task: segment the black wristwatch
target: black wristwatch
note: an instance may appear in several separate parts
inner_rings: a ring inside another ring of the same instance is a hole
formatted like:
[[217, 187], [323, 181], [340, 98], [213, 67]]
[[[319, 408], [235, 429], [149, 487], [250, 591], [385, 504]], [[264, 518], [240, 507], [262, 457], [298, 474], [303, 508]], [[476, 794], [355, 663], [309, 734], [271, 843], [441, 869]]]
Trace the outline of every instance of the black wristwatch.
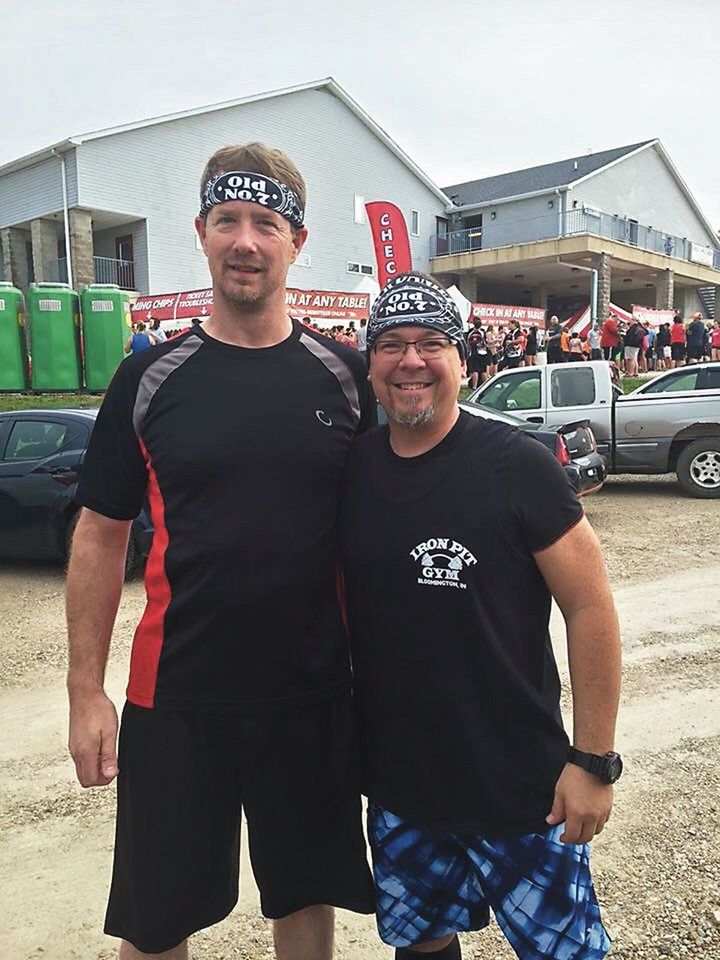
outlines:
[[568, 755], [568, 761], [579, 766], [595, 776], [605, 784], [614, 784], [620, 777], [623, 770], [623, 764], [621, 756], [614, 752], [609, 752], [603, 755], [599, 755], [583, 752], [571, 746]]

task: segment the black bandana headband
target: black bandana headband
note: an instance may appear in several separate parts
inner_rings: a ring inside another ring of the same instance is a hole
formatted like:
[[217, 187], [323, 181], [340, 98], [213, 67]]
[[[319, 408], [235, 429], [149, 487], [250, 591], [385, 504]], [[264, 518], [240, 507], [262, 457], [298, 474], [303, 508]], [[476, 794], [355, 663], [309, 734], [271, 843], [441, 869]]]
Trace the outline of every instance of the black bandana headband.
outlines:
[[228, 201], [239, 200], [254, 202], [281, 215], [297, 228], [304, 227], [304, 212], [294, 191], [287, 185], [271, 177], [249, 171], [230, 171], [209, 180], [201, 194], [200, 216], [204, 218], [212, 207]]
[[372, 308], [367, 330], [367, 347], [371, 347], [380, 335], [399, 326], [419, 326], [433, 330], [445, 336], [460, 347], [464, 356], [465, 344], [462, 320], [458, 308], [445, 289], [430, 279], [409, 272], [390, 279], [382, 289]]

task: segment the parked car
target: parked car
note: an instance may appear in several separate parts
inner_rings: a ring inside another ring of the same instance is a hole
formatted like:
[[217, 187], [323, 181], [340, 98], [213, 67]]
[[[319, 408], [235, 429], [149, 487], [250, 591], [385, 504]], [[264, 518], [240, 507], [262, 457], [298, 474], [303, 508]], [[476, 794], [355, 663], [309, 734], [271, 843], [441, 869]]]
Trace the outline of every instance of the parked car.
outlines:
[[[584, 496], [599, 489], [603, 485], [606, 475], [604, 460], [597, 451], [597, 444], [588, 421], [577, 421], [559, 425], [553, 428], [544, 428], [538, 424], [530, 423], [518, 417], [492, 409], [468, 400], [459, 402], [459, 406], [469, 414], [506, 423], [526, 432], [549, 449], [563, 467], [578, 496]], [[378, 403], [378, 423], [386, 423], [387, 419], [383, 407]]]
[[[79, 510], [75, 497], [79, 476], [98, 409], [66, 410], [28, 410], [0, 413], [0, 557], [7, 559], [66, 559]], [[153, 531], [148, 511], [143, 509], [132, 525], [126, 562], [126, 579], [134, 576], [140, 569], [150, 549]]]
[[621, 474], [664, 474], [674, 472], [684, 490], [692, 496], [702, 498], [720, 498], [720, 363], [714, 362], [687, 366], [662, 373], [623, 397], [613, 382], [611, 366], [603, 360], [518, 368], [501, 372], [474, 391], [469, 400], [551, 427], [569, 418], [584, 418], [589, 421], [609, 472]]

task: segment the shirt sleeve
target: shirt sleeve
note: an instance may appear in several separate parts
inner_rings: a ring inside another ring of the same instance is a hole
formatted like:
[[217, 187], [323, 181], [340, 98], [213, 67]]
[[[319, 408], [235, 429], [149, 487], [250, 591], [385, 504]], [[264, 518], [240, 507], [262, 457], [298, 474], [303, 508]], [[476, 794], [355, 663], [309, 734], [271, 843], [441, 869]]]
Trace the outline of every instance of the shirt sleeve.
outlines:
[[137, 516], [143, 506], [147, 485], [147, 466], [140, 442], [133, 427], [132, 416], [138, 380], [135, 366], [127, 360], [122, 362], [111, 382], [97, 417], [81, 472], [76, 499], [79, 504], [111, 519], [132, 520]]
[[536, 553], [552, 545], [582, 519], [584, 512], [569, 478], [552, 453], [541, 442], [517, 430], [511, 437], [508, 461], [509, 473], [508, 479], [513, 513], [517, 522], [520, 536], [529, 553]]

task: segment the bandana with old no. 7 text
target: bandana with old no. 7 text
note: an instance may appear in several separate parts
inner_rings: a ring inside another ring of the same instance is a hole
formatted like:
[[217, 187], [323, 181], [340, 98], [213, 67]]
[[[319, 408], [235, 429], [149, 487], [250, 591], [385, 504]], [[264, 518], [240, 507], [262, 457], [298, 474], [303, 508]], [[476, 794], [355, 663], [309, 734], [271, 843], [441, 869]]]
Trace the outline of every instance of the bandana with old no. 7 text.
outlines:
[[213, 178], [206, 183], [201, 195], [200, 217], [205, 217], [212, 207], [229, 201], [240, 200], [256, 203], [281, 215], [293, 225], [298, 228], [302, 227], [304, 222], [304, 211], [296, 194], [289, 186], [271, 177], [247, 171], [230, 171]]

